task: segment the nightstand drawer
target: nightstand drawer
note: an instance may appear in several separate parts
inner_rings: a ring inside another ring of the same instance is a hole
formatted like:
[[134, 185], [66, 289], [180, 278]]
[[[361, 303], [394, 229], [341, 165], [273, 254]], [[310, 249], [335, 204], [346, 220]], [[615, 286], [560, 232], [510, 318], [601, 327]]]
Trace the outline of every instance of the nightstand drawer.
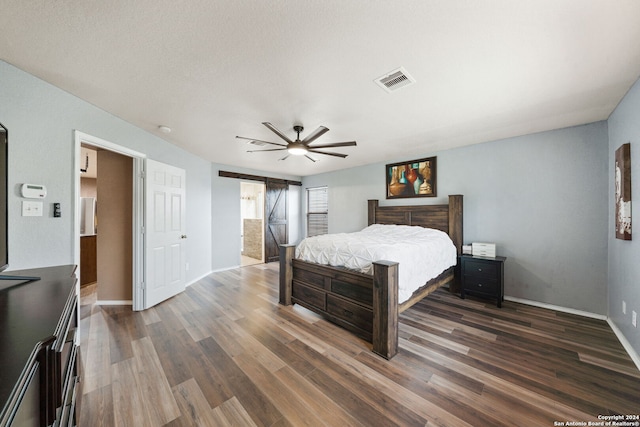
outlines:
[[462, 264], [463, 271], [462, 272], [463, 275], [472, 275], [478, 277], [486, 277], [496, 279], [498, 272], [498, 264], [488, 261], [483, 261], [465, 260]]
[[465, 285], [464, 287], [465, 291], [470, 291], [481, 292], [485, 293], [496, 294], [498, 290], [498, 286], [497, 281], [488, 279], [483, 279], [476, 277], [470, 276], [465, 277]]

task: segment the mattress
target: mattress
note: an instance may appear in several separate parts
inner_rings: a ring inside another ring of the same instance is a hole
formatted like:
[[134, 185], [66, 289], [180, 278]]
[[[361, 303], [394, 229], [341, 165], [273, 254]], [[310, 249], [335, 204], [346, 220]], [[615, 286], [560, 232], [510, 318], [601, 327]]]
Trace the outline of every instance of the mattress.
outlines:
[[384, 260], [398, 262], [399, 303], [406, 302], [415, 291], [450, 267], [457, 263], [457, 251], [450, 237], [442, 231], [415, 226], [374, 224], [359, 232], [331, 234], [306, 238], [297, 246], [295, 257], [302, 260], [319, 264], [342, 267], [367, 274], [373, 274], [373, 262]]

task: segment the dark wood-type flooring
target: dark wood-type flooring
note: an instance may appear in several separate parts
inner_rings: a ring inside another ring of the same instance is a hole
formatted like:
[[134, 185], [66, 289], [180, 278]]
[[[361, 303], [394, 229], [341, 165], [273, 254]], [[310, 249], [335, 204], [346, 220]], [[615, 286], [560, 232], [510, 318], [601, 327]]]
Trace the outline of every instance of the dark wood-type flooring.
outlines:
[[369, 352], [371, 345], [298, 306], [278, 306], [278, 264], [274, 263], [240, 268], [210, 275], [191, 286], [183, 293], [145, 312], [132, 312], [130, 307], [95, 306], [94, 284], [82, 289], [81, 316], [81, 346], [84, 371], [80, 426], [393, 426], [497, 426], [501, 425], [552, 426], [556, 422], [597, 420], [598, 415], [640, 413], [640, 374], [606, 322], [505, 301], [501, 310], [493, 302], [470, 298], [463, 300], [441, 289], [400, 315], [400, 353], [389, 362]]

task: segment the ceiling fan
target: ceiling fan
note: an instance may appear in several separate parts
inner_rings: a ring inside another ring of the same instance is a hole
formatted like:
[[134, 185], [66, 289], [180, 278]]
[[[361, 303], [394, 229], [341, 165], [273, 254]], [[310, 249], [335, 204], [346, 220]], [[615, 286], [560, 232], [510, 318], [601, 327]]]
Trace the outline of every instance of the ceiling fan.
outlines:
[[319, 149], [352, 146], [357, 146], [355, 141], [333, 143], [329, 144], [315, 145], [309, 145], [314, 141], [329, 130], [327, 127], [321, 126], [302, 140], [300, 140], [300, 134], [304, 129], [302, 125], [294, 125], [293, 129], [297, 134], [297, 139], [293, 141], [269, 122], [263, 122], [264, 125], [281, 138], [288, 144], [277, 143], [251, 138], [236, 136], [236, 138], [241, 139], [248, 140], [250, 144], [261, 146], [268, 144], [278, 146], [283, 148], [274, 148], [259, 150], [249, 150], [246, 152], [287, 151], [288, 154], [278, 160], [285, 160], [291, 155], [299, 156], [303, 155], [311, 161], [316, 162], [317, 160], [309, 156], [309, 153], [313, 153], [345, 158], [347, 154], [336, 153], [317, 150]]

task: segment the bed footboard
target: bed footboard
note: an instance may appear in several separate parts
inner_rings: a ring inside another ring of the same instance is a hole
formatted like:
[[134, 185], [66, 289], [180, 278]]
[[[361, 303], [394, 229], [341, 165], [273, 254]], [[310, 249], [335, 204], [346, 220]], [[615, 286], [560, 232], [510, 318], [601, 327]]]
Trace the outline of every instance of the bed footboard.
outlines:
[[386, 261], [375, 262], [373, 276], [329, 266], [323, 266], [294, 259], [295, 245], [280, 245], [280, 283], [279, 302], [283, 305], [299, 304], [326, 317], [333, 322], [349, 330], [371, 342], [375, 353], [387, 359], [391, 358], [397, 353], [398, 345], [398, 263]]

